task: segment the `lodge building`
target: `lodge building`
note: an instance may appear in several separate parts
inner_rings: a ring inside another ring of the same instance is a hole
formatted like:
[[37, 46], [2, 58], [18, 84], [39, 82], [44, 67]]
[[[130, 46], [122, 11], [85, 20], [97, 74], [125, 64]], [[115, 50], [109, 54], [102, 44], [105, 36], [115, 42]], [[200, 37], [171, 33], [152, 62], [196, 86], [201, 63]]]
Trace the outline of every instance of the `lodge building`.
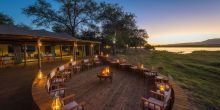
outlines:
[[100, 42], [98, 42], [83, 40], [75, 38], [65, 33], [55, 33], [44, 30], [30, 30], [25, 28], [17, 27], [13, 25], [0, 25], [0, 60], [1, 66], [4, 66], [10, 64], [20, 64], [22, 63], [27, 64], [28, 62], [41, 61], [50, 60], [52, 61], [58, 59], [72, 59], [76, 60], [77, 59], [81, 59], [86, 57], [90, 57], [94, 55], [100, 54]]

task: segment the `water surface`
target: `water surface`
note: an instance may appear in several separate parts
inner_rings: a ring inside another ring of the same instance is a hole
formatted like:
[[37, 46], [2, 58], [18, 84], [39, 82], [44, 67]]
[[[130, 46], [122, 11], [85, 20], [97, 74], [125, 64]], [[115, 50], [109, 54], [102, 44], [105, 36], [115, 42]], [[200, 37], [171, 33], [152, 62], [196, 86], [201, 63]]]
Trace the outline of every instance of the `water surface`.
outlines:
[[220, 47], [155, 47], [156, 50], [163, 51], [164, 50], [169, 52], [182, 53], [184, 54], [191, 53], [194, 51], [220, 51]]

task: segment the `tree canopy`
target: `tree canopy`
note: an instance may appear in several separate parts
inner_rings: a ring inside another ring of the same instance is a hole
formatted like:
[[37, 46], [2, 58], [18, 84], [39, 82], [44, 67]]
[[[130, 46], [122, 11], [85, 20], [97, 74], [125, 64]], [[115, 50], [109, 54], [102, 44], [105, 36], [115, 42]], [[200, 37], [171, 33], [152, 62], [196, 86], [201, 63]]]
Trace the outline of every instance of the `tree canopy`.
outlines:
[[9, 16], [2, 13], [0, 13], [0, 24], [14, 24], [14, 20], [10, 17]]
[[128, 45], [131, 46], [143, 46], [146, 42], [148, 35], [146, 31], [142, 29], [138, 29], [136, 23], [135, 18], [135, 14], [124, 11], [122, 7], [117, 4], [112, 4], [104, 2], [97, 2], [93, 0], [53, 0], [60, 5], [55, 8], [46, 0], [37, 0], [37, 2], [23, 9], [24, 13], [28, 16], [33, 17], [33, 23], [39, 26], [45, 26], [50, 28], [56, 32], [66, 32], [74, 37], [79, 36], [84, 39], [91, 40], [97, 40], [102, 41], [103, 44], [108, 45], [115, 45], [119, 47], [124, 47]]
[[80, 28], [90, 27], [94, 25], [96, 20], [95, 17], [96, 17], [97, 3], [92, 0], [53, 0], [56, 2], [61, 6], [57, 9], [53, 8], [51, 4], [45, 0], [37, 0], [37, 2], [35, 4], [31, 5], [26, 8], [24, 8], [24, 12], [26, 15], [34, 17], [33, 22], [35, 24], [38, 26], [43, 26], [52, 27], [53, 31], [58, 32], [66, 32], [70, 34], [75, 37], [77, 32], [78, 30], [79, 32]]

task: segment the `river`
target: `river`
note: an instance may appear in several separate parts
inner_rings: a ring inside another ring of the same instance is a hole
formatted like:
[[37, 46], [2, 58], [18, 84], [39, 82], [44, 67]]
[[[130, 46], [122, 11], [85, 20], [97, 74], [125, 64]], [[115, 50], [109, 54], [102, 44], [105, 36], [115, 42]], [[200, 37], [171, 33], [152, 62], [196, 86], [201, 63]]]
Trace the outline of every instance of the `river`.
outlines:
[[220, 47], [155, 47], [156, 50], [163, 51], [164, 50], [170, 52], [183, 53], [183, 54], [192, 53], [194, 51], [220, 51]]

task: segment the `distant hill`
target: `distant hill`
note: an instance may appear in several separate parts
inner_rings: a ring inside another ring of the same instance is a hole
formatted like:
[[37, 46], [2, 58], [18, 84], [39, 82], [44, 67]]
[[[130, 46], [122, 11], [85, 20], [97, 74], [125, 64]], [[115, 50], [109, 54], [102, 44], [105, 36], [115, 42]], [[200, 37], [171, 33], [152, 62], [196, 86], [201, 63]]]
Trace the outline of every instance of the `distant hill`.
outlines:
[[163, 45], [159, 45], [157, 46], [166, 47], [181, 46], [220, 46], [220, 38], [215, 38], [213, 39], [209, 39], [201, 42], [197, 42], [183, 43], [173, 44]]

